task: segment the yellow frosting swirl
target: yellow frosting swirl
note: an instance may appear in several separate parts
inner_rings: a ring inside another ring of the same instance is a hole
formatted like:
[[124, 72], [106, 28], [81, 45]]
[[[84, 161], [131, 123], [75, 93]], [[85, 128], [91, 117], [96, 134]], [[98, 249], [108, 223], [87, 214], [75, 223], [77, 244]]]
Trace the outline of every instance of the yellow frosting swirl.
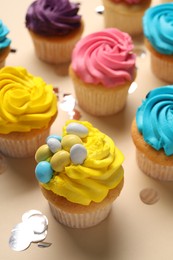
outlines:
[[57, 110], [57, 100], [56, 96], [53, 92], [53, 88], [51, 85], [47, 85], [40, 77], [35, 77], [29, 73], [28, 73], [26, 69], [22, 67], [5, 67], [0, 70], [0, 134], [7, 134], [13, 132], [28, 132], [33, 129], [39, 129], [48, 125], [52, 117], [56, 114]]
[[82, 139], [83, 144], [87, 150], [87, 157], [83, 164], [79, 165], [71, 164], [65, 167], [65, 170], [58, 174], [54, 174], [49, 182], [45, 184], [41, 183], [45, 189], [50, 190], [56, 194], [64, 197], [71, 202], [80, 204], [85, 205], [89, 205], [91, 201], [97, 202], [101, 202], [107, 195], [110, 189], [115, 188], [121, 181], [123, 177], [124, 173], [122, 165], [124, 158], [122, 153], [115, 145], [112, 139], [92, 126], [88, 121], [82, 121], [68, 120], [63, 130], [63, 136], [67, 135], [66, 128], [69, 123], [73, 122], [77, 122], [85, 126], [89, 131], [88, 135]]

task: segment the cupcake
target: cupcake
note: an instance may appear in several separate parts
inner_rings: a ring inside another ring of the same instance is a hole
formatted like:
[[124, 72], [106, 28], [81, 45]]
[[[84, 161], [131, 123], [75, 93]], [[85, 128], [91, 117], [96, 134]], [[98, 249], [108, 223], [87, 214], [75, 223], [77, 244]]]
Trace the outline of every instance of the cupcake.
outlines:
[[173, 181], [173, 85], [167, 86], [163, 86], [150, 91], [146, 96], [141, 105], [137, 110], [135, 119], [133, 121], [131, 131], [133, 141], [136, 148], [136, 152], [137, 162], [140, 169], [147, 175], [159, 180], [168, 181]]
[[26, 27], [28, 30], [33, 41], [34, 46], [36, 54], [42, 61], [53, 64], [57, 64], [66, 63], [71, 60], [71, 56], [72, 50], [77, 42], [80, 38], [83, 32], [84, 28], [84, 24], [82, 20], [80, 15], [78, 15], [79, 8], [79, 4], [69, 2], [68, 0], [37, 0], [32, 3], [29, 7], [26, 14]]
[[126, 32], [133, 36], [143, 33], [142, 18], [146, 9], [150, 6], [151, 2], [151, 0], [103, 0], [104, 10], [104, 16], [105, 26], [108, 27], [114, 27]]
[[101, 31], [90, 34], [81, 39], [76, 45], [72, 54], [72, 61], [69, 68], [69, 74], [73, 82], [75, 92], [79, 106], [85, 111], [96, 116], [103, 116], [116, 114], [124, 108], [126, 101], [129, 87], [136, 77], [136, 67], [135, 65], [136, 57], [133, 52], [133, 45], [131, 37], [126, 33], [114, 28], [109, 28]]
[[27, 72], [26, 68], [20, 67], [5, 67], [0, 70], [0, 145], [0, 152], [7, 156], [17, 158], [34, 156], [37, 149], [40, 145], [44, 143], [46, 137], [49, 133], [50, 128], [57, 114], [57, 98], [53, 91], [53, 87], [51, 85], [47, 85], [40, 77], [36, 77]]
[[10, 47], [11, 41], [8, 37], [7, 39], [8, 32], [9, 34], [9, 30], [3, 23], [1, 19], [0, 21], [0, 68], [4, 67], [6, 59], [10, 51]]
[[168, 3], [166, 4], [162, 4], [154, 6], [148, 9], [145, 14], [143, 18], [143, 23], [145, 40], [145, 44], [147, 48], [151, 55], [151, 68], [155, 76], [160, 79], [164, 81], [169, 83], [173, 83], [173, 33], [172, 35], [173, 29], [173, 15], [172, 17], [173, 9], [173, 3]]
[[68, 120], [63, 128], [62, 136], [54, 135], [48, 136], [46, 143], [37, 150], [35, 157], [37, 163], [35, 171], [36, 177], [39, 183], [42, 193], [49, 203], [51, 211], [57, 221], [67, 226], [75, 228], [87, 228], [96, 225], [105, 219], [110, 212], [113, 203], [120, 193], [123, 187], [124, 177], [124, 173], [122, 165], [124, 157], [120, 150], [115, 145], [112, 139], [103, 133], [86, 121]]

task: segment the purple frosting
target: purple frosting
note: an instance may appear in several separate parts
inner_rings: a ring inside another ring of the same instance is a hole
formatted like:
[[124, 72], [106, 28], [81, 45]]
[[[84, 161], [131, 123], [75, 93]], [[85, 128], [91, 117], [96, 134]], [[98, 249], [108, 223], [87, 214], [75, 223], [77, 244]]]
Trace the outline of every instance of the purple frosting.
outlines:
[[36, 33], [46, 36], [57, 36], [66, 35], [68, 34], [75, 29], [81, 26], [81, 16], [77, 14], [79, 10], [79, 4], [75, 3], [70, 3], [69, 0], [37, 0], [32, 3], [29, 7], [27, 11], [26, 18], [26, 27]]

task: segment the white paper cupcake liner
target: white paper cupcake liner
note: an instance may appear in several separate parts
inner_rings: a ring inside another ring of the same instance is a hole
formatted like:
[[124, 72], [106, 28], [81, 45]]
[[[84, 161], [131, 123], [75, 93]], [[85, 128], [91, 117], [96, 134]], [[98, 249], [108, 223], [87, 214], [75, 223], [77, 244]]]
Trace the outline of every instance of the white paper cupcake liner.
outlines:
[[135, 9], [129, 8], [124, 8], [124, 5], [115, 3], [109, 0], [103, 0], [104, 8], [104, 16], [105, 26], [108, 27], [115, 27], [121, 30], [122, 31], [129, 33], [130, 35], [134, 35], [139, 34], [143, 32], [142, 19], [145, 9], [139, 8], [141, 7]]
[[112, 115], [117, 113], [121, 111], [124, 107], [126, 103], [128, 92], [129, 86], [130, 88], [130, 83], [126, 86], [118, 89], [114, 91], [111, 91], [107, 90], [107, 92], [97, 89], [78, 85], [78, 83], [74, 81], [74, 85], [75, 93], [77, 98], [78, 104], [82, 109], [90, 114], [97, 116], [101, 116]]
[[[32, 136], [29, 138], [25, 138], [25, 137], [18, 140], [16, 139], [11, 139], [0, 137], [0, 152], [4, 155], [9, 157], [20, 158], [24, 158], [34, 156], [36, 151], [38, 148], [40, 146], [45, 143], [45, 141], [48, 135], [49, 135], [50, 130], [51, 129], [47, 128], [43, 131], [42, 131], [37, 135]], [[24, 132], [23, 135], [24, 136], [25, 136]]]
[[82, 20], [81, 26], [78, 31], [74, 32], [74, 34], [60, 37], [59, 38], [54, 37], [53, 39], [51, 38], [46, 38], [46, 39], [43, 37], [33, 33], [34, 32], [29, 31], [32, 39], [35, 50], [35, 52], [38, 58], [45, 62], [56, 65], [64, 63], [67, 63], [71, 61], [71, 57], [73, 49], [76, 44], [81, 37], [83, 32], [84, 26], [84, 24]]
[[136, 150], [136, 157], [139, 168], [147, 175], [155, 179], [157, 179], [163, 181], [173, 181], [173, 166], [167, 166], [161, 165], [152, 161], [148, 158], [142, 153], [138, 150]]
[[60, 222], [60, 223], [72, 228], [88, 228], [94, 226], [98, 224], [102, 221], [107, 217], [111, 210], [112, 204], [108, 204], [106, 207], [99, 209], [96, 210], [89, 213], [80, 214], [70, 213], [64, 211], [54, 206], [50, 201], [49, 204], [52, 214], [57, 221]]
[[151, 68], [156, 77], [167, 82], [172, 83], [173, 83], [173, 59], [170, 61], [167, 60], [163, 58], [163, 59], [150, 52], [151, 56]]

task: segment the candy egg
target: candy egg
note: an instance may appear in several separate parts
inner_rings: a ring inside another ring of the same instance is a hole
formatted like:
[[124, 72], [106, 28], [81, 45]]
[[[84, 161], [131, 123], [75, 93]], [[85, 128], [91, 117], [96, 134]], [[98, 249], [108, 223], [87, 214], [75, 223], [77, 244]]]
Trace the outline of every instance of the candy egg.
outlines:
[[47, 137], [46, 143], [50, 138], [54, 138], [60, 141], [61, 142], [62, 137], [58, 135], [54, 134], [50, 135]]
[[71, 122], [73, 123], [68, 124], [68, 126], [66, 128], [67, 133], [69, 134], [73, 134], [77, 135], [82, 138], [86, 137], [87, 136], [89, 131], [88, 132], [88, 128], [87, 128], [83, 125], [79, 123]]
[[49, 147], [49, 148], [52, 152], [53, 153], [57, 152], [57, 151], [61, 150], [61, 144], [59, 140], [55, 138], [49, 138], [48, 137], [47, 144]]
[[51, 165], [54, 171], [59, 172], [63, 171], [65, 167], [69, 165], [71, 163], [70, 159], [70, 155], [67, 151], [61, 150], [59, 151], [53, 155], [50, 161]]
[[71, 147], [75, 144], [82, 144], [82, 140], [76, 135], [68, 134], [70, 135], [67, 135], [63, 137], [61, 142], [63, 149], [69, 152]]
[[71, 147], [70, 152], [71, 161], [75, 164], [81, 164], [83, 163], [87, 156], [87, 151], [85, 147], [83, 145], [79, 144], [75, 144], [75, 145]]
[[53, 170], [50, 163], [46, 161], [41, 161], [43, 162], [39, 162], [36, 167], [35, 170], [36, 177], [38, 181], [44, 183], [48, 183], [52, 177], [53, 175]]
[[52, 156], [52, 153], [49, 148], [47, 144], [45, 144], [41, 146], [37, 149], [35, 156], [35, 158], [36, 162], [40, 162], [46, 160]]

